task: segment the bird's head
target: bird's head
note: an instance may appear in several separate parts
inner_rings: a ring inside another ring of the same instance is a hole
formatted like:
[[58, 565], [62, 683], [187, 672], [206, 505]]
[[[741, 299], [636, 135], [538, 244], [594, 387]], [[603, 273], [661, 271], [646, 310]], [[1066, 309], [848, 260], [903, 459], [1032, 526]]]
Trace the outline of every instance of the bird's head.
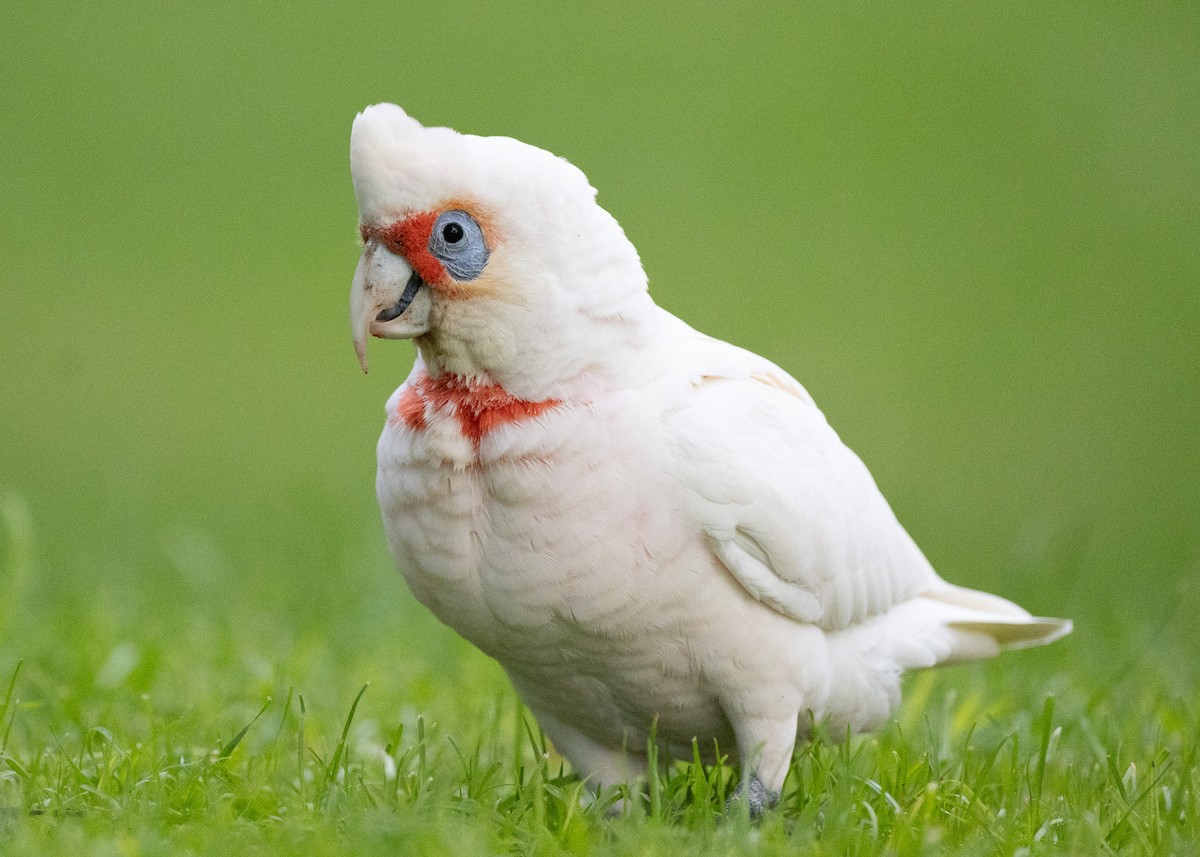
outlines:
[[647, 313], [646, 281], [637, 254], [614, 219], [594, 202], [595, 193], [582, 172], [561, 158], [510, 138], [465, 135], [448, 128], [423, 126], [394, 104], [377, 104], [357, 115], [351, 134], [351, 166], [364, 247], [352, 284], [351, 319], [355, 348], [365, 372], [367, 336], [414, 339], [429, 370], [498, 382], [517, 395], [533, 394], [595, 363], [596, 352], [615, 347], [613, 331]]

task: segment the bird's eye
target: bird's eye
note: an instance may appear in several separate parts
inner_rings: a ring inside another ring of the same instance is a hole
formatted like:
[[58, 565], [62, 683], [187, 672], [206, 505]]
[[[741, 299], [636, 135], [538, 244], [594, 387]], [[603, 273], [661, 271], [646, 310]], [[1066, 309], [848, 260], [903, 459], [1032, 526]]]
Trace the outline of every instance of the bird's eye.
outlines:
[[490, 253], [485, 241], [482, 229], [471, 215], [461, 210], [452, 210], [443, 213], [439, 216], [430, 235], [428, 249], [443, 265], [452, 278], [461, 282], [473, 280], [482, 272], [488, 260]]

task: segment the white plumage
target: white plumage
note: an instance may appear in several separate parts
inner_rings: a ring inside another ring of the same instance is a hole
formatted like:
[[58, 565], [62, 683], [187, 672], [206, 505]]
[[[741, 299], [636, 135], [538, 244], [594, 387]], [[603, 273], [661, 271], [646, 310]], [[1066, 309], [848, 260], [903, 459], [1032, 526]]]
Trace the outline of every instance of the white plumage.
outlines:
[[352, 290], [350, 321], [364, 369], [366, 335], [415, 339], [419, 355], [408, 379], [391, 398], [379, 447], [378, 494], [391, 550], [412, 591], [436, 616], [500, 662], [556, 747], [596, 786], [625, 781], [640, 772], [652, 724], [667, 751], [690, 757], [693, 738], [708, 752], [716, 739], [772, 792], [780, 791], [795, 742], [816, 719], [860, 731], [882, 723], [897, 703], [902, 670], [991, 655], [1003, 648], [1046, 643], [1071, 630], [1066, 620], [1037, 619], [1005, 599], [950, 585], [939, 577], [896, 519], [863, 464], [839, 439], [801, 385], [768, 360], [696, 332], [652, 302], [637, 253], [576, 168], [548, 153], [508, 138], [483, 138], [422, 126], [393, 104], [366, 109], [353, 123], [351, 161], [365, 247]]

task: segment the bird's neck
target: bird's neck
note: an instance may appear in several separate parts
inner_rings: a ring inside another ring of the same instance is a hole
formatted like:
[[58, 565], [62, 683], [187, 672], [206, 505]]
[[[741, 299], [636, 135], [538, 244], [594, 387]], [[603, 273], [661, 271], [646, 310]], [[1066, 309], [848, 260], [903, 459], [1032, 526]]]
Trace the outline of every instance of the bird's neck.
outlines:
[[644, 292], [612, 315], [590, 315], [584, 311], [556, 323], [544, 320], [531, 329], [504, 330], [497, 336], [495, 326], [480, 325], [473, 337], [450, 336], [437, 331], [415, 340], [426, 372], [433, 379], [458, 379], [448, 382], [457, 389], [499, 390], [517, 400], [532, 402], [555, 400], [587, 401], [612, 390], [629, 388], [639, 370], [641, 353], [646, 344], [655, 341], [654, 329], [662, 312]]

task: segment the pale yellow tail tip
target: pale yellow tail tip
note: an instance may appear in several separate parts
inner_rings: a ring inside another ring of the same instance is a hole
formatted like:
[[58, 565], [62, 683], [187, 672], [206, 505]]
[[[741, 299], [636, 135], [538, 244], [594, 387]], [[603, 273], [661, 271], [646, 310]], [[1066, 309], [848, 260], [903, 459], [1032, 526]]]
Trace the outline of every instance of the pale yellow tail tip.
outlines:
[[1018, 649], [1046, 645], [1064, 637], [1073, 630], [1072, 620], [1046, 617], [1034, 617], [1023, 621], [959, 621], [949, 623], [954, 629], [984, 634], [992, 639], [1004, 650]]

